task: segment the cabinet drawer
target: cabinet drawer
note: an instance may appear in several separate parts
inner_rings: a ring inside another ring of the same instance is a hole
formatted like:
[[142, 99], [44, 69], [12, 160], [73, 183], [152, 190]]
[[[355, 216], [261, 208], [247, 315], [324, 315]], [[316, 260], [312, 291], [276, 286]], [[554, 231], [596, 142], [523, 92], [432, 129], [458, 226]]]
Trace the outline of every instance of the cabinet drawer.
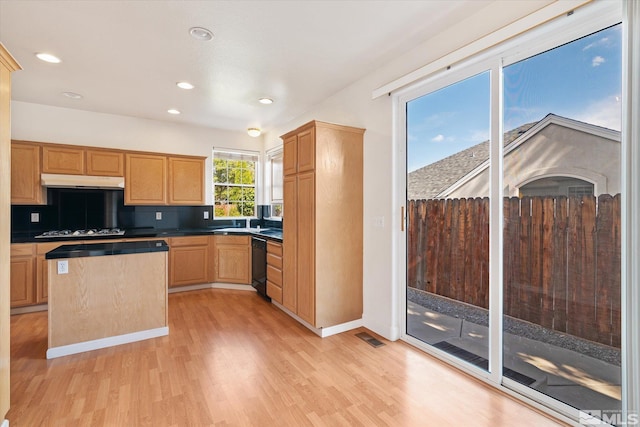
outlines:
[[250, 244], [250, 235], [216, 235], [215, 240], [216, 244], [226, 245], [233, 244], [242, 245], [246, 245]]
[[267, 268], [267, 279], [277, 285], [281, 287], [282, 285], [282, 271], [279, 269], [277, 269], [270, 265], [268, 265]]
[[25, 256], [34, 256], [34, 249], [35, 245], [30, 243], [24, 244], [11, 244], [10, 257]]
[[273, 242], [271, 241], [267, 241], [267, 253], [275, 255], [281, 257], [282, 255], [282, 244]]
[[276, 285], [268, 280], [267, 283], [267, 295], [277, 302], [281, 304], [282, 304], [282, 288]]
[[269, 253], [267, 253], [267, 257], [266, 258], [268, 266], [272, 266], [280, 270], [282, 269], [282, 258], [281, 256], [277, 256], [273, 254]]
[[169, 243], [170, 247], [193, 246], [204, 246], [208, 245], [209, 239], [208, 241], [208, 236], [196, 236], [178, 237], [174, 237], [169, 239]]

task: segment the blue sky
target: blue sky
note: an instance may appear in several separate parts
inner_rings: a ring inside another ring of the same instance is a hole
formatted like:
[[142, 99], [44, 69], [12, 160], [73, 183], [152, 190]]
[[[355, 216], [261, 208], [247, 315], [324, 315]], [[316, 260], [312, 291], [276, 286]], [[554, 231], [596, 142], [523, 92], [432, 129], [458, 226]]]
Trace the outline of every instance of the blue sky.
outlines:
[[[621, 129], [621, 27], [618, 25], [511, 65], [504, 68], [504, 130], [510, 130], [523, 124], [540, 120], [550, 113], [617, 130]], [[407, 172], [412, 171], [488, 139], [489, 133], [489, 73], [486, 72], [413, 100], [407, 104]]]

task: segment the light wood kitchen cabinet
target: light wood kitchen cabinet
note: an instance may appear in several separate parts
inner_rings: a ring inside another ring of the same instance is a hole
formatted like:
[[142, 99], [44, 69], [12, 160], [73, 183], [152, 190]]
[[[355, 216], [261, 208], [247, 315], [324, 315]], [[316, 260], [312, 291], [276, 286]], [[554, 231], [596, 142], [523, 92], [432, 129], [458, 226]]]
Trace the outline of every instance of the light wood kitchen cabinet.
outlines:
[[167, 157], [162, 155], [157, 155], [137, 153], [126, 153], [125, 158], [125, 204], [136, 205], [164, 205], [167, 201]]
[[42, 173], [76, 175], [85, 175], [85, 150], [81, 148], [50, 144], [45, 144], [42, 148], [42, 154], [43, 162]]
[[40, 145], [26, 142], [13, 141], [11, 145], [11, 204], [21, 204], [34, 205], [43, 203], [43, 189], [40, 184], [41, 164], [41, 149]]
[[167, 240], [170, 247], [169, 254], [169, 287], [174, 287], [206, 283], [208, 282], [209, 242], [209, 236], [188, 236], [184, 237], [174, 237]]
[[284, 159], [293, 157], [288, 151], [295, 147], [297, 163], [296, 173], [284, 177], [284, 234], [286, 238], [283, 243], [283, 306], [316, 328], [329, 327], [362, 318], [362, 303], [363, 201], [362, 197], [363, 143], [363, 129], [313, 121], [281, 137], [290, 143], [284, 146]]
[[267, 253], [266, 257], [267, 265], [267, 295], [273, 300], [281, 304], [283, 303], [282, 282], [282, 244], [277, 242], [267, 241]]
[[45, 257], [46, 253], [62, 245], [68, 244], [72, 243], [69, 241], [61, 241], [57, 242], [51, 242], [34, 244], [36, 251], [36, 268], [35, 297], [35, 303], [39, 304], [48, 303], [48, 272], [47, 261]]
[[297, 171], [297, 135], [293, 134], [283, 140], [283, 175], [287, 176], [295, 174]]
[[36, 299], [35, 292], [35, 269], [34, 244], [11, 244], [10, 272], [10, 294], [11, 308], [30, 305], [34, 304]]
[[111, 150], [86, 149], [86, 174], [94, 176], [124, 176], [124, 153], [120, 151]]
[[251, 284], [251, 237], [247, 235], [218, 235], [214, 237], [214, 271], [215, 269], [214, 281], [217, 282], [243, 284]]
[[203, 205], [205, 202], [205, 194], [204, 185], [205, 179], [204, 175], [205, 171], [205, 158], [175, 157], [169, 157], [168, 160], [169, 171], [168, 175], [169, 179], [168, 186], [168, 202], [172, 205]]

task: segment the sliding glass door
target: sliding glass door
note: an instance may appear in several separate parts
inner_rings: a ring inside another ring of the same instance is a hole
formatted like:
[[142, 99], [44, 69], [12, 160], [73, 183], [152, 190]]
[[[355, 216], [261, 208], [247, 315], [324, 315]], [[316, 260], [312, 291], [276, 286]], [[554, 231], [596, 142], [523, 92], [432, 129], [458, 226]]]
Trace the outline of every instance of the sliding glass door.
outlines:
[[545, 49], [524, 49], [515, 41], [493, 55], [487, 54], [472, 65], [434, 77], [421, 86], [404, 91], [398, 98], [405, 138], [406, 230], [405, 238], [406, 284], [405, 339], [499, 386], [506, 387], [584, 424], [623, 425], [622, 411], [622, 229], [623, 193], [621, 119], [622, 32], [620, 24], [593, 32], [574, 30], [577, 36], [554, 43], [552, 35], [546, 34]]
[[489, 161], [490, 71], [485, 71], [410, 101], [406, 103], [407, 159], [407, 304], [406, 327], [407, 334], [475, 368], [488, 371], [489, 283], [489, 181], [486, 175], [467, 181], [472, 171]]
[[504, 67], [504, 126], [515, 138], [505, 140], [503, 163], [504, 210], [503, 245], [503, 318], [504, 366], [518, 372], [521, 381], [531, 392], [540, 393], [580, 410], [583, 417], [593, 414], [608, 421], [616, 421], [621, 408], [621, 35], [621, 25], [616, 25], [553, 49], [521, 60]]

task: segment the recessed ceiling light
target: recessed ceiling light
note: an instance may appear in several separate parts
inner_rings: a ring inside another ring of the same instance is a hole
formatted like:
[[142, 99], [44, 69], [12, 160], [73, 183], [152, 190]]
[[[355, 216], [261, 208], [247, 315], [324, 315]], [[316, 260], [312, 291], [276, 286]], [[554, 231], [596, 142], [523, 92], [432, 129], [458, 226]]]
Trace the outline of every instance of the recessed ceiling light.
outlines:
[[170, 109], [166, 111], [170, 114], [177, 115], [181, 113], [179, 110], [175, 109]]
[[189, 31], [190, 35], [194, 38], [201, 41], [208, 41], [212, 39], [213, 35], [211, 31], [205, 28], [201, 27], [192, 27]]
[[261, 132], [262, 131], [258, 128], [248, 128], [247, 132], [249, 136], [253, 137], [257, 137], [260, 136]]
[[60, 63], [61, 59], [51, 54], [45, 53], [36, 53], [36, 57], [41, 60], [50, 63]]
[[184, 82], [179, 82], [175, 84], [179, 87], [179, 88], [189, 90], [194, 88], [194, 85], [190, 84], [192, 83]]
[[273, 99], [265, 97], [258, 99], [258, 101], [262, 104], [266, 104], [264, 105], [272, 104], [274, 102]]
[[63, 92], [62, 95], [68, 98], [75, 100], [79, 100], [83, 98], [84, 97], [80, 94], [73, 92]]

